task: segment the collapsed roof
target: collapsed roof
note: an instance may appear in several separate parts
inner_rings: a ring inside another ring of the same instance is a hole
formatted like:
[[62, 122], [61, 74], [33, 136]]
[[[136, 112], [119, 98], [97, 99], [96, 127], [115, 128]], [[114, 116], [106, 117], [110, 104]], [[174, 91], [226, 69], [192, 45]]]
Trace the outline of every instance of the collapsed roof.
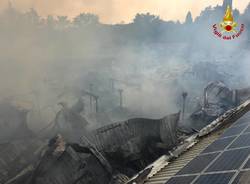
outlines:
[[[163, 166], [167, 165], [170, 160], [180, 155], [183, 151], [192, 146], [203, 136], [206, 135], [222, 125], [233, 122], [250, 109], [247, 101], [242, 105], [228, 111], [210, 124], [211, 121], [205, 121], [203, 126], [198, 129], [191, 130], [191, 136], [186, 139], [187, 135], [179, 131], [179, 124], [180, 113], [170, 115], [157, 120], [138, 118], [108, 125], [102, 127], [92, 131], [87, 131], [85, 127], [88, 123], [80, 113], [84, 109], [80, 100], [77, 105], [70, 108], [63, 104], [63, 108], [58, 112], [53, 129], [54, 133], [60, 133], [64, 136], [58, 135], [50, 140], [49, 144], [42, 144], [42, 149], [35, 145], [34, 149], [30, 149], [31, 153], [36, 152], [35, 157], [25, 158], [30, 154], [25, 154], [29, 149], [17, 153], [17, 157], [15, 161], [12, 160], [5, 164], [13, 164], [25, 161], [13, 174], [5, 165], [2, 170], [8, 174], [3, 181], [9, 184], [49, 184], [55, 183], [60, 184], [77, 183], [90, 183], [101, 184], [106, 183], [115, 184], [124, 183], [131, 177], [141, 170], [143, 171], [130, 181], [140, 182], [148, 179]], [[242, 99], [250, 97], [248, 90], [242, 90], [236, 93], [220, 83], [213, 83], [209, 94], [217, 98], [216, 103], [220, 108], [225, 104], [224, 99], [234, 99], [232, 94], [237, 94], [239, 104]], [[216, 118], [236, 104], [231, 103], [225, 108], [218, 116], [212, 118]], [[205, 112], [200, 118], [201, 122], [205, 117], [209, 117], [205, 107], [200, 108]], [[158, 167], [154, 167], [155, 163], [149, 167], [146, 166], [156, 160]], [[208, 100], [208, 106], [211, 106], [211, 100]], [[19, 144], [27, 144], [24, 141]], [[101, 175], [97, 179], [95, 175]]]
[[[81, 143], [66, 143], [60, 134], [49, 142], [48, 146], [45, 146], [45, 153], [36, 161], [30, 163], [30, 167], [34, 169], [29, 170], [15, 179], [7, 182], [13, 184], [19, 184], [20, 182], [28, 184], [49, 184], [56, 183], [61, 184], [76, 183], [87, 184], [91, 183], [95, 184], [112, 183], [117, 184], [118, 181], [123, 181], [128, 180], [128, 176], [134, 174], [158, 157], [162, 154], [160, 151], [164, 147], [170, 149], [176, 145], [177, 135], [176, 129], [179, 116], [179, 114], [174, 114], [159, 120], [141, 119], [134, 119], [119, 123], [109, 125], [91, 132], [86, 136], [82, 137]], [[130, 167], [133, 162], [135, 167]], [[162, 147], [157, 147], [158, 143]], [[133, 171], [136, 167], [138, 170]], [[154, 153], [154, 157], [150, 155]]]
[[[215, 183], [226, 184], [235, 179], [235, 183], [244, 184], [245, 181], [250, 181], [244, 172], [244, 169], [240, 166], [247, 161], [250, 154], [249, 148], [244, 149], [248, 145], [247, 141], [242, 140], [241, 136], [246, 137], [250, 135], [247, 131], [249, 124], [249, 115], [247, 120], [242, 120], [235, 123], [237, 120], [250, 110], [250, 100], [237, 107], [228, 111], [197, 133], [188, 138], [168, 155], [164, 155], [134, 177], [127, 183], [132, 184], [140, 184], [144, 183], [151, 184], [189, 184], [193, 183], [198, 184], [211, 184]], [[233, 127], [220, 136], [220, 133], [233, 123]], [[243, 150], [233, 151], [237, 147], [244, 147]], [[243, 141], [243, 146], [238, 144], [240, 140]], [[211, 142], [215, 141], [213, 144], [209, 146], [209, 139]], [[230, 137], [224, 144], [225, 137]], [[234, 151], [234, 155], [227, 159]], [[241, 177], [245, 180], [239, 182]], [[217, 143], [215, 140], [219, 137], [222, 137], [217, 140]], [[235, 173], [231, 173], [232, 170], [235, 170]], [[222, 171], [218, 173], [215, 171]]]

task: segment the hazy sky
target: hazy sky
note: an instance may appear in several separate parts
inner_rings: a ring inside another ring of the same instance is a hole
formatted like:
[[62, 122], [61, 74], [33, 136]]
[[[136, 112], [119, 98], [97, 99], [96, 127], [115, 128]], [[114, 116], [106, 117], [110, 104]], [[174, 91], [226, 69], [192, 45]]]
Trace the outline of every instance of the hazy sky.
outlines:
[[[201, 13], [199, 12], [209, 5], [214, 6], [218, 4], [222, 4], [222, 0], [11, 0], [15, 7], [23, 11], [27, 11], [28, 9], [33, 8], [37, 10], [39, 14], [43, 16], [52, 15], [66, 15], [72, 18], [82, 12], [87, 12], [97, 14], [100, 18], [102, 22], [107, 23], [131, 22], [136, 13], [142, 13], [149, 12], [158, 15], [165, 20], [179, 20], [184, 21], [186, 14], [190, 9], [194, 17]], [[250, 2], [250, 0], [234, 0], [234, 8], [238, 8], [242, 12], [245, 8]], [[0, 8], [3, 9], [7, 6], [9, 0], [0, 0]]]

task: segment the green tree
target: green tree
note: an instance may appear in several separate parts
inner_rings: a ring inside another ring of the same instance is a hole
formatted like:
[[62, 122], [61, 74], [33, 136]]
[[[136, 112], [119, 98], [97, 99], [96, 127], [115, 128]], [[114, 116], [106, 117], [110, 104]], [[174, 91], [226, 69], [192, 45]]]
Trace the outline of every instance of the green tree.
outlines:
[[74, 18], [74, 25], [81, 27], [82, 26], [90, 26], [99, 24], [99, 17], [96, 15], [88, 13], [83, 13]]

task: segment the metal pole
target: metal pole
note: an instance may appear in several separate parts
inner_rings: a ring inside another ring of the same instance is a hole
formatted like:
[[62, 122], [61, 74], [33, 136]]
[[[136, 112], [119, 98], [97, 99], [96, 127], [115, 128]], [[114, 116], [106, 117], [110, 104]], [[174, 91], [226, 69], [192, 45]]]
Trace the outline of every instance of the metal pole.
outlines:
[[[90, 94], [89, 98], [90, 96], [90, 112], [92, 112], [93, 108], [92, 102], [93, 104], [92, 100], [92, 96]], [[90, 87], [90, 93], [94, 92], [93, 91], [93, 84], [90, 84], [89, 89]]]
[[121, 89], [117, 90], [119, 91], [120, 105], [120, 108], [124, 107], [123, 106], [123, 95], [122, 97], [123, 93], [123, 90]]
[[95, 98], [96, 104], [96, 113], [98, 113], [98, 97]]
[[183, 92], [182, 94], [183, 100], [182, 114], [182, 121], [184, 121], [185, 110], [186, 100], [188, 93], [187, 92]]
[[208, 96], [208, 93], [207, 92], [210, 86], [207, 86], [204, 90], [204, 103], [203, 101], [204, 105], [203, 103], [204, 108], [208, 107], [208, 98], [207, 100]]

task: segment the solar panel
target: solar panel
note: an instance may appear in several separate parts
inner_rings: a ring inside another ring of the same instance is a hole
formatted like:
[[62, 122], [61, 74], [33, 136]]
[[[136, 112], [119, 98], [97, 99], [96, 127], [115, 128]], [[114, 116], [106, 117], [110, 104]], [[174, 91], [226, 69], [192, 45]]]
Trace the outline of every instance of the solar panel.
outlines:
[[234, 136], [240, 134], [248, 125], [249, 124], [244, 124], [244, 125], [232, 127], [230, 128], [223, 134], [222, 134], [221, 138], [222, 137]]
[[206, 167], [211, 161], [215, 159], [218, 154], [219, 153], [214, 153], [212, 154], [202, 155], [195, 158], [190, 162], [182, 169], [177, 173], [177, 175], [186, 174], [192, 174], [201, 172], [202, 170], [206, 168]]
[[250, 171], [242, 171], [244, 172], [240, 172], [235, 179], [232, 184], [249, 184], [250, 182]]
[[234, 173], [235, 172], [230, 172], [232, 173], [226, 173], [212, 174], [202, 175], [198, 178], [194, 184], [228, 184], [232, 177], [233, 177]]
[[246, 163], [243, 168], [245, 169], [249, 169], [250, 167], [250, 158]]
[[246, 159], [248, 156], [250, 152], [250, 148], [243, 148], [245, 149], [240, 149], [227, 151], [222, 153], [219, 158], [217, 158], [215, 162], [205, 171], [207, 172], [220, 171], [224, 171], [238, 169]]
[[249, 118], [248, 120], [242, 120], [236, 122], [236, 124], [235, 122], [233, 126], [237, 126], [245, 124], [250, 124]]
[[250, 117], [250, 113], [249, 112], [246, 114], [234, 123], [233, 126], [236, 126], [244, 124], [250, 124], [250, 120], [249, 122]]
[[220, 151], [224, 150], [236, 137], [235, 135], [234, 137], [230, 137], [217, 140], [207, 147], [202, 153], [206, 153]]
[[230, 149], [234, 148], [245, 147], [250, 146], [250, 134], [244, 134], [240, 136], [233, 142], [233, 144], [228, 148]]
[[243, 132], [246, 133], [250, 133], [250, 127], [249, 127]]
[[229, 128], [215, 141], [202, 151], [199, 156], [196, 157], [180, 170], [175, 176], [176, 177], [171, 178], [167, 184], [233, 184], [250, 184], [250, 121], [241, 121]]
[[194, 180], [196, 176], [181, 176], [179, 177], [174, 177], [169, 180], [166, 184], [189, 184]]

